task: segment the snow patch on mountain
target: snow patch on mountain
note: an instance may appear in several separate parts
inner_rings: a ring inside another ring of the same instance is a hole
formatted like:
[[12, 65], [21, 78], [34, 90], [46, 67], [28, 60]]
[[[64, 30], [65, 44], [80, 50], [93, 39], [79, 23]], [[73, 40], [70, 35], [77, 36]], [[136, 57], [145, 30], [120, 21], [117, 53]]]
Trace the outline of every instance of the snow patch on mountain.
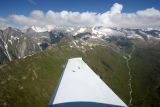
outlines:
[[34, 26], [33, 26], [30, 28], [36, 32], [44, 32], [48, 31], [49, 32], [54, 29], [54, 26], [48, 26], [50, 25], [44, 27]]
[[33, 26], [31, 27], [33, 31], [34, 30], [36, 32], [44, 32], [48, 30], [46, 28], [42, 28], [37, 26]]
[[94, 27], [92, 29], [92, 34], [94, 34], [98, 36], [99, 37], [105, 36], [106, 35], [114, 33], [113, 32], [113, 30], [109, 28], [102, 27], [98, 28]]
[[75, 32], [73, 36], [76, 36], [77, 34], [85, 32], [87, 28], [83, 27], [81, 28], [80, 28]]

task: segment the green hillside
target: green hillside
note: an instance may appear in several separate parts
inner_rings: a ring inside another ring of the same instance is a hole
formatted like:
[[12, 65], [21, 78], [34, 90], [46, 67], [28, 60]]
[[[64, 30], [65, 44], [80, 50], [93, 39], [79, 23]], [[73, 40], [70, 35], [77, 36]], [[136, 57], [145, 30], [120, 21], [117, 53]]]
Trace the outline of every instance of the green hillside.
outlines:
[[[98, 45], [91, 48], [89, 46], [85, 46], [85, 52], [81, 49], [74, 47], [70, 48], [68, 40], [64, 39], [59, 43], [51, 46], [46, 50], [42, 52], [37, 53], [24, 59], [15, 60], [5, 65], [0, 66], [0, 106], [3, 107], [46, 107], [55, 88], [58, 80], [64, 68], [65, 64], [69, 58], [76, 57], [82, 57], [85, 62], [102, 78], [125, 103], [128, 104], [129, 100], [129, 91], [128, 82], [129, 78], [128, 73], [128, 69], [126, 65], [126, 61], [123, 57], [124, 53], [120, 50], [119, 52], [115, 52], [110, 46], [104, 46]], [[160, 59], [158, 59], [160, 56], [160, 45], [153, 46], [147, 45], [142, 45], [138, 43], [135, 43], [135, 50], [132, 55], [132, 58], [129, 63], [131, 70], [133, 89], [133, 107], [160, 107]], [[125, 49], [127, 53], [131, 51], [131, 48]], [[113, 43], [113, 47], [115, 46]]]

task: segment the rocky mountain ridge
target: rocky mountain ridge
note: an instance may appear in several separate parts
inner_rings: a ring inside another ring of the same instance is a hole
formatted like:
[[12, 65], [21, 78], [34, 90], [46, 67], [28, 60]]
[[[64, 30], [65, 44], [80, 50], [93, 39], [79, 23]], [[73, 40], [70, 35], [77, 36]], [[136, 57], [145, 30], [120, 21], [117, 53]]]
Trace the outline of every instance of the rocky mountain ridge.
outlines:
[[135, 29], [113, 28], [109, 28], [101, 26], [93, 27], [58, 27], [47, 31], [46, 29], [34, 26], [30, 28], [29, 28], [24, 31], [10, 27], [4, 30], [0, 30], [0, 64], [3, 64], [9, 61], [20, 58], [23, 58], [34, 53], [38, 51], [41, 51], [45, 49], [50, 45], [54, 44], [60, 41], [63, 37], [67, 37], [68, 36], [73, 37], [73, 40], [84, 40], [91, 39], [102, 40], [106, 42], [118, 42], [119, 45], [129, 45], [125, 43], [129, 40], [132, 39], [136, 40], [136, 39], [144, 41], [159, 41], [160, 39], [160, 30], [156, 29]]

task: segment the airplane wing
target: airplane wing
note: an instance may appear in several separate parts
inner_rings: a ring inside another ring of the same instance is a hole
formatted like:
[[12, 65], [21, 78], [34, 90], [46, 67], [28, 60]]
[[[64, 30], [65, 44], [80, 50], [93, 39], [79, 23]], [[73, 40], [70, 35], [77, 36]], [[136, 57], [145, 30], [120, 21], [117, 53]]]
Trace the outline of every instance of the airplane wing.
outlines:
[[93, 72], [93, 70], [81, 59], [83, 58], [71, 58], [73, 59], [69, 59], [65, 69], [64, 71], [57, 87], [57, 89], [52, 97], [48, 107], [127, 107], [127, 105], [108, 87], [101, 79], [97, 74]]

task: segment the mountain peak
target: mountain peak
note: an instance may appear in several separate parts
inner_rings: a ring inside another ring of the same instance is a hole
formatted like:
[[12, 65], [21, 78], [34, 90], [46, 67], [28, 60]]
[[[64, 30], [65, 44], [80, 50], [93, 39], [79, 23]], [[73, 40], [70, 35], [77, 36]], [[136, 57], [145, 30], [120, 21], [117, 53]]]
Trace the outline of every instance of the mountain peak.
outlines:
[[48, 30], [45, 28], [40, 27], [36, 26], [33, 26], [30, 28], [36, 32], [44, 32]]

